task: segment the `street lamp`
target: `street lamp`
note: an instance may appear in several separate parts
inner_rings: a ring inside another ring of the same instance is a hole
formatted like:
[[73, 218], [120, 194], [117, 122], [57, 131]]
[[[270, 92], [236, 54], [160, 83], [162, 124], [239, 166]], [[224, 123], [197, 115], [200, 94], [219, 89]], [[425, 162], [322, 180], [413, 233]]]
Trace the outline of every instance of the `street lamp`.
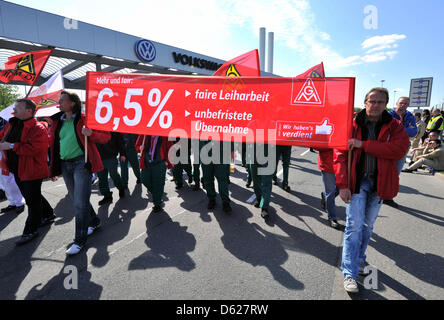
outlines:
[[386, 80], [381, 80], [381, 86], [383, 89], [383, 84], [385, 81]]
[[395, 108], [396, 96], [396, 92], [399, 92], [397, 90], [393, 90], [394, 94], [393, 103], [393, 110]]

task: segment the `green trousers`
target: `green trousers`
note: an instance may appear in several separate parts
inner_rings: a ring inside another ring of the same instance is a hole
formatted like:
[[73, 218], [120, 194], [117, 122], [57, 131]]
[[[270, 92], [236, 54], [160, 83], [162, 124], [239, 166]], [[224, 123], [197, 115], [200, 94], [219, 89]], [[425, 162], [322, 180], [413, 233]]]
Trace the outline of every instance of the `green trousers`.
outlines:
[[291, 146], [287, 146], [277, 145], [276, 148], [276, 167], [275, 171], [273, 175], [273, 180], [277, 180], [277, 169], [279, 160], [282, 155], [283, 176], [283, 183], [287, 183], [288, 185], [289, 169], [291, 154]]
[[217, 195], [215, 190], [215, 186], [214, 182], [216, 177], [218, 184], [218, 190], [223, 203], [229, 203], [230, 201], [228, 187], [228, 182], [229, 164], [202, 164], [203, 180], [203, 186], [207, 193], [209, 200], [215, 200]]
[[128, 185], [128, 178], [129, 180], [128, 171], [128, 163], [130, 163], [132, 169], [137, 179], [140, 180], [140, 175], [139, 162], [138, 158], [137, 153], [134, 148], [135, 147], [127, 147], [126, 150], [126, 158], [125, 162], [120, 162], [121, 170], [121, 175], [123, 182], [126, 188]]
[[109, 186], [108, 179], [108, 172], [115, 185], [119, 190], [125, 189], [125, 186], [120, 175], [117, 170], [118, 163], [117, 158], [112, 158], [108, 159], [102, 159], [103, 165], [105, 169], [97, 173], [99, 181], [99, 189], [101, 194], [105, 197], [111, 197], [112, 193]]
[[260, 207], [263, 208], [268, 209], [271, 195], [272, 187], [272, 175], [258, 175], [258, 168], [263, 167], [262, 165], [254, 164], [250, 164], [250, 172], [252, 176], [254, 192], [258, 201], [260, 201]]
[[152, 195], [154, 205], [161, 205], [163, 200], [162, 201], [163, 196], [165, 183], [166, 173], [166, 166], [165, 161], [159, 160], [148, 164], [146, 164], [146, 168], [141, 171], [141, 180], [148, 190]]

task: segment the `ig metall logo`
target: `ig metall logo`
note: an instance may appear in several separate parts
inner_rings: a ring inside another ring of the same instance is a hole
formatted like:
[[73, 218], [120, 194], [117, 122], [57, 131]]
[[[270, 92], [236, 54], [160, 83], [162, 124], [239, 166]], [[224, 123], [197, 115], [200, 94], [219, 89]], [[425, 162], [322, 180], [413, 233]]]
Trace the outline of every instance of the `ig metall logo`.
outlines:
[[139, 59], [145, 62], [149, 62], [153, 61], [156, 57], [156, 49], [154, 45], [151, 41], [144, 39], [137, 41], [136, 45], [135, 46], [136, 55], [137, 55]]

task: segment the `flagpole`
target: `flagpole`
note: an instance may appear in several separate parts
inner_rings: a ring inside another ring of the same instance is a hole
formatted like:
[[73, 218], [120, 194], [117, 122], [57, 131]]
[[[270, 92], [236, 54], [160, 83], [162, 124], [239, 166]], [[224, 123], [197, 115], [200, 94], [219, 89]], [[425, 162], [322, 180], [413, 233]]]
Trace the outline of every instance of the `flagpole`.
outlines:
[[28, 92], [25, 97], [25, 99], [27, 99], [30, 93], [34, 86], [34, 84], [33, 84]]

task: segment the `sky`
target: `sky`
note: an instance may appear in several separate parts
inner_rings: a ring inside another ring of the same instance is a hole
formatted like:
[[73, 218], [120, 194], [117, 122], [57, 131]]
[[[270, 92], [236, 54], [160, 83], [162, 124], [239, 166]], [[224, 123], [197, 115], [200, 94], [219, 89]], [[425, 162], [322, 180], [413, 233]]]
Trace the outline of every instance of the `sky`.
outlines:
[[290, 78], [323, 61], [327, 77], [356, 77], [355, 107], [363, 107], [364, 96], [369, 89], [382, 85], [390, 91], [389, 107], [393, 107], [395, 100], [401, 96], [409, 96], [410, 80], [416, 78], [433, 77], [431, 107], [437, 105], [442, 109], [444, 105], [444, 43], [443, 39], [444, 25], [444, 0], [334, 0], [330, 1], [320, 0], [194, 0], [106, 1], [82, 0], [70, 1], [38, 0], [19, 0], [10, 2], [41, 10], [177, 47], [220, 59], [227, 60], [259, 47], [259, 27], [265, 27], [267, 32], [274, 32], [274, 58], [273, 73]]

